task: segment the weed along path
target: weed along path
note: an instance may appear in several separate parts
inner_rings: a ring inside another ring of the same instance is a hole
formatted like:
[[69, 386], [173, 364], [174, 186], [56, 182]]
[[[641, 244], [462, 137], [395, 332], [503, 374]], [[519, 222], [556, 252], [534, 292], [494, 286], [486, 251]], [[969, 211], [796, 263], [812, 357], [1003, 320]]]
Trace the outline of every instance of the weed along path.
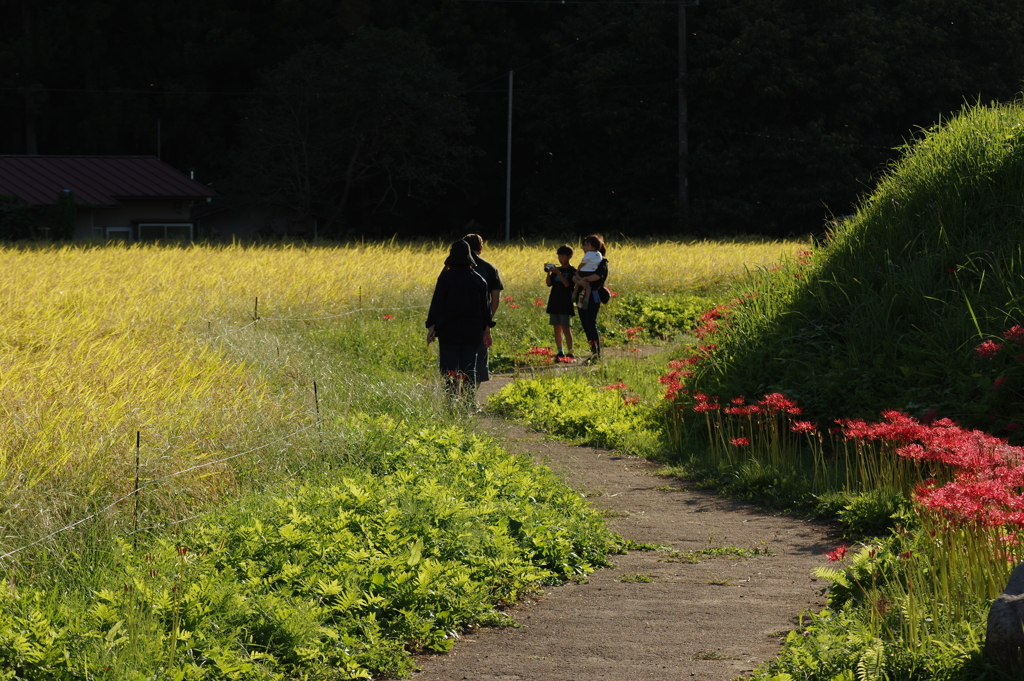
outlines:
[[[509, 451], [527, 453], [547, 463], [605, 514], [611, 527], [629, 540], [667, 545], [672, 551], [634, 551], [612, 558], [615, 567], [596, 571], [585, 583], [548, 587], [509, 612], [520, 627], [484, 628], [466, 634], [449, 654], [420, 657], [416, 681], [581, 681], [622, 681], [688, 678], [729, 681], [776, 655], [786, 632], [799, 626], [799, 613], [823, 607], [822, 583], [813, 580], [811, 569], [827, 562], [822, 554], [837, 544], [823, 525], [780, 516], [691, 487], [679, 481], [653, 475], [656, 464], [606, 450], [567, 445], [498, 418], [480, 416], [477, 428], [501, 440]], [[508, 379], [492, 380], [480, 399], [500, 388]]]

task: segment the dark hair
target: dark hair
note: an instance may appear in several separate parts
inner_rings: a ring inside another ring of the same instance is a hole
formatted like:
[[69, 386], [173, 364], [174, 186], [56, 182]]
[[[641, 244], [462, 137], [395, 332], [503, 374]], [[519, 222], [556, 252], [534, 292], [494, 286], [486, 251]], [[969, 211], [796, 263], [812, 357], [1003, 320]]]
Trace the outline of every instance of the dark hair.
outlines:
[[467, 234], [461, 239], [469, 245], [473, 253], [478, 253], [482, 251], [483, 241], [482, 237], [477, 234]]
[[564, 244], [558, 248], [555, 254], [560, 255], [565, 255], [571, 257], [574, 252], [573, 248], [567, 244]]
[[606, 255], [606, 247], [604, 241], [603, 236], [598, 234], [593, 234], [586, 237], [582, 240], [584, 244], [590, 245], [595, 250], [601, 253], [602, 256]]

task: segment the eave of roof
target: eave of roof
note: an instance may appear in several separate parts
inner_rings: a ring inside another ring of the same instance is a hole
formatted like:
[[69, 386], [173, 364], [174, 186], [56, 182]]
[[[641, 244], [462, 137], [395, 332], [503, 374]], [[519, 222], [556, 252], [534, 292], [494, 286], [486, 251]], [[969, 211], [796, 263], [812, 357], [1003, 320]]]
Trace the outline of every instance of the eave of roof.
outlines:
[[48, 156], [0, 155], [0, 194], [13, 195], [23, 202], [35, 206], [52, 205], [63, 190], [71, 190], [77, 203], [96, 206], [115, 206], [127, 199], [162, 199], [199, 200], [216, 196], [216, 192], [153, 156]]

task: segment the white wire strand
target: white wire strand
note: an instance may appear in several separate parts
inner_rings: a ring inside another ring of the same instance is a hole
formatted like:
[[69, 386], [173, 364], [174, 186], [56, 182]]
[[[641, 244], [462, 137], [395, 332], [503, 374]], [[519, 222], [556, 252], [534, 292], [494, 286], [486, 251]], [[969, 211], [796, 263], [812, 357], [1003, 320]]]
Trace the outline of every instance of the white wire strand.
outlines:
[[35, 541], [0, 555], [0, 562], [22, 551], [37, 545], [53, 537], [70, 530], [87, 521], [100, 515], [125, 500], [130, 498], [147, 486], [154, 484], [160, 481], [179, 476], [192, 471], [221, 463], [261, 450], [290, 438], [315, 426], [317, 424], [310, 424], [275, 440], [242, 452], [220, 459], [203, 463], [143, 482], [138, 488], [120, 497], [103, 508], [89, 515], [52, 532]]

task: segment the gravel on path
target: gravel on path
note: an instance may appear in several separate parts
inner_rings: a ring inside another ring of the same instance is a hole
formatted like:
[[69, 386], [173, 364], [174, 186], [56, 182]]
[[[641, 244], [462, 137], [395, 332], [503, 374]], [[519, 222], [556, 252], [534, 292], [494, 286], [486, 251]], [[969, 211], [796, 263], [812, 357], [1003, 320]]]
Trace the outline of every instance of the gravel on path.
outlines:
[[[501, 419], [481, 415], [475, 419], [477, 429], [500, 440], [509, 452], [526, 453], [549, 465], [607, 516], [610, 527], [627, 539], [666, 545], [674, 552], [723, 546], [760, 550], [768, 554], [745, 558], [706, 558], [695, 564], [674, 561], [668, 551], [635, 551], [611, 557], [615, 567], [598, 570], [584, 582], [546, 588], [508, 611], [519, 627], [477, 629], [464, 635], [449, 654], [419, 657], [415, 681], [513, 681], [626, 681], [652, 679], [700, 679], [730, 681], [776, 655], [787, 632], [800, 626], [801, 613], [816, 612], [824, 606], [823, 583], [813, 579], [812, 569], [827, 562], [822, 554], [836, 545], [828, 526], [768, 512], [652, 473], [658, 466], [646, 460], [599, 449], [565, 444]], [[483, 401], [509, 379], [496, 379], [479, 395]]]

